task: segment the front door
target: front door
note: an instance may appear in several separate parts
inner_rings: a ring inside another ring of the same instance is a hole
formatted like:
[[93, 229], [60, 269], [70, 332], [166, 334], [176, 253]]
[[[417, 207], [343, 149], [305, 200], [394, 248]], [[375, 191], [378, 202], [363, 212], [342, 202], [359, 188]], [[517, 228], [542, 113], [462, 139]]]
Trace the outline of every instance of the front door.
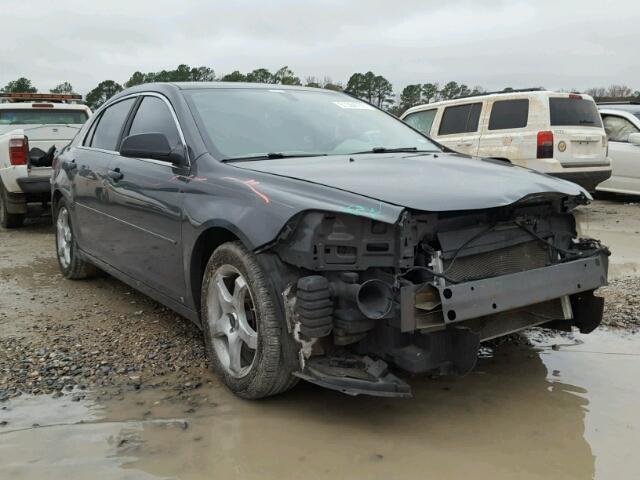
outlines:
[[[182, 302], [185, 295], [185, 283], [181, 239], [182, 205], [182, 186], [189, 172], [187, 167], [174, 165], [170, 162], [141, 158], [127, 158], [117, 155], [109, 164], [109, 193], [108, 214], [119, 223], [117, 235], [109, 235], [110, 248], [118, 262], [118, 269], [175, 300]], [[145, 133], [164, 133], [173, 147], [182, 141], [168, 102], [158, 96], [144, 96], [139, 103], [128, 130], [124, 136]]]
[[612, 176], [607, 180], [598, 186], [604, 189], [610, 188], [617, 190], [622, 190], [632, 192], [636, 192], [640, 191], [640, 147], [629, 143], [628, 138], [631, 133], [639, 133], [640, 131], [631, 121], [620, 115], [606, 114], [602, 114], [603, 122], [609, 141], [609, 154], [612, 164]]

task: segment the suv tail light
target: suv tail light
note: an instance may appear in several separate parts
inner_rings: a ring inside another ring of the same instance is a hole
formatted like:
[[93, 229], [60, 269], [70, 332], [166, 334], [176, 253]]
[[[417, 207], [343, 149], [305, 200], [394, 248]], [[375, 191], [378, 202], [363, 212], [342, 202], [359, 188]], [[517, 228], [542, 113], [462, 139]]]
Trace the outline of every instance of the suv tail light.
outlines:
[[28, 141], [27, 137], [19, 139], [10, 139], [9, 144], [9, 158], [11, 165], [26, 165], [28, 161], [28, 156], [29, 148]]
[[540, 131], [537, 135], [537, 159], [549, 158], [553, 158], [554, 148], [553, 149], [554, 137], [552, 131]]

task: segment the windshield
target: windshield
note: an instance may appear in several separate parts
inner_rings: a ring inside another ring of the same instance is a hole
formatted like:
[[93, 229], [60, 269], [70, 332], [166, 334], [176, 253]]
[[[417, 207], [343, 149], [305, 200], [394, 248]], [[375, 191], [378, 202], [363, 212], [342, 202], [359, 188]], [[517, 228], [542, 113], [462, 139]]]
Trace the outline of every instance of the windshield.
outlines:
[[398, 120], [366, 103], [340, 93], [323, 90], [235, 89], [189, 90], [186, 95], [201, 130], [208, 142], [213, 154], [222, 159], [257, 157], [278, 154], [287, 156], [332, 155], [353, 154], [370, 151], [381, 152], [393, 149], [403, 149], [421, 151], [441, 151], [436, 145]]
[[550, 112], [550, 122], [552, 126], [574, 126], [597, 127], [602, 127], [602, 123], [595, 102], [587, 99], [567, 97], [565, 98], [554, 97], [549, 98]]
[[42, 109], [15, 109], [13, 110], [0, 110], [0, 125], [29, 125], [52, 124], [82, 124], [86, 121], [88, 117], [86, 112], [82, 110]]

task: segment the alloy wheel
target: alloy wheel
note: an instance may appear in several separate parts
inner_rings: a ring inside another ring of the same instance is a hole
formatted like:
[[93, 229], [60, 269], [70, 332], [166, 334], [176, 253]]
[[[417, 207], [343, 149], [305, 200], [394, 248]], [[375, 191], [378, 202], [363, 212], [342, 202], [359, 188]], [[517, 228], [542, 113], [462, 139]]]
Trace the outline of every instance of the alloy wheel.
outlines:
[[249, 287], [244, 277], [236, 267], [225, 263], [217, 269], [209, 286], [207, 294], [207, 312], [213, 347], [220, 362], [227, 373], [236, 378], [241, 378], [248, 374], [255, 361], [258, 342], [257, 323], [257, 314]]
[[69, 219], [69, 213], [66, 207], [62, 206], [59, 211], [56, 223], [57, 247], [57, 252], [60, 263], [64, 269], [68, 268], [71, 263], [71, 254], [72, 234]]

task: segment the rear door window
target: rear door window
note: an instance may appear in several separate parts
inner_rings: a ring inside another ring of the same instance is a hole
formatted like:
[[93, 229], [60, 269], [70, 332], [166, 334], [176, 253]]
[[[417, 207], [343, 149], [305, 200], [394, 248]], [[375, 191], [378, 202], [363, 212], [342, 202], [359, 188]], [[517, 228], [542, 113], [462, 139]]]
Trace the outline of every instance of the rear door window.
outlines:
[[437, 109], [433, 109], [429, 110], [421, 111], [408, 115], [404, 120], [405, 122], [417, 130], [425, 134], [426, 135], [430, 135], [431, 128], [437, 112]]
[[602, 123], [595, 102], [575, 96], [576, 97], [553, 97], [549, 98], [550, 114], [550, 122], [551, 126], [569, 126], [592, 127], [602, 127]]
[[488, 129], [493, 130], [521, 128], [526, 127], [528, 122], [529, 104], [529, 99], [516, 99], [514, 100], [503, 100], [494, 102], [491, 111]]
[[629, 135], [632, 133], [637, 133], [640, 131], [629, 121], [622, 117], [614, 115], [603, 115], [603, 121], [605, 130], [609, 140], [616, 142], [628, 142]]
[[458, 105], [445, 108], [439, 128], [439, 135], [444, 135], [477, 132], [482, 103], [474, 103], [472, 104]]
[[117, 151], [121, 132], [130, 110], [136, 98], [131, 98], [119, 102], [105, 109], [94, 132], [91, 142], [91, 147], [112, 151]]
[[93, 135], [98, 124], [100, 119], [100, 117], [96, 119], [95, 119], [91, 125], [84, 139], [83, 145], [86, 146], [90, 146], [92, 141]]
[[167, 137], [169, 144], [172, 148], [178, 145], [180, 139], [177, 127], [170, 109], [162, 99], [152, 96], [145, 96], [136, 113], [129, 131], [129, 135], [133, 135], [145, 133], [162, 133]]

